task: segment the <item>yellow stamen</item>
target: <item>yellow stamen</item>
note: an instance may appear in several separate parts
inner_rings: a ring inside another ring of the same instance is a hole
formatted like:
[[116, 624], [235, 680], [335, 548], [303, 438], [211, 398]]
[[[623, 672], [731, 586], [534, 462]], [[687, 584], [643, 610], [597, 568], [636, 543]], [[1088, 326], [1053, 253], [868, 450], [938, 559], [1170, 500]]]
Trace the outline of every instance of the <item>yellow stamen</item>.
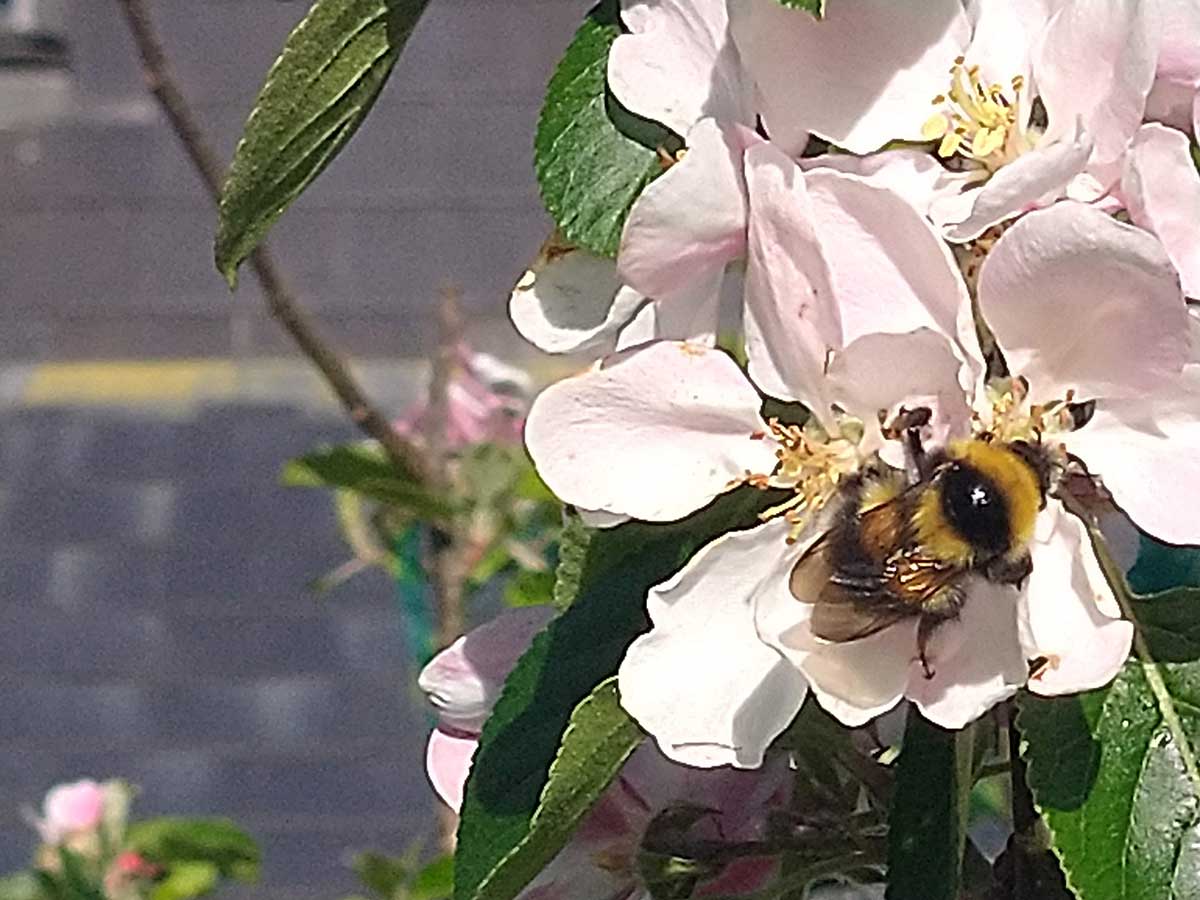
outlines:
[[960, 55], [950, 71], [951, 78], [947, 94], [939, 94], [932, 102], [940, 110], [923, 124], [922, 135], [925, 140], [940, 142], [936, 152], [945, 159], [959, 153], [993, 171], [1010, 161], [1026, 149], [1028, 145], [1017, 118], [1020, 96], [1024, 86], [1024, 78], [1018, 75], [1011, 79], [1011, 91], [1007, 91], [1000, 83], [985, 84], [981, 79], [978, 65], [966, 66]]

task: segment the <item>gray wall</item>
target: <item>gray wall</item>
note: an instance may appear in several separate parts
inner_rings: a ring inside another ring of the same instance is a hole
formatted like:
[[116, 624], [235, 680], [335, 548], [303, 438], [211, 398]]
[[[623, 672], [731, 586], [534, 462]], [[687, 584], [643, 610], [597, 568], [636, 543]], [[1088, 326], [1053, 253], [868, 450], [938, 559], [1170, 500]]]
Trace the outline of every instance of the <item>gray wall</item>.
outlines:
[[[306, 300], [342, 343], [358, 353], [391, 356], [418, 350], [429, 326], [419, 313], [444, 279], [461, 284], [470, 309], [488, 320], [487, 332], [509, 331], [502, 318], [506, 295], [550, 226], [537, 200], [530, 149], [541, 89], [586, 5], [562, 0], [435, 0], [413, 37], [379, 103], [348, 149], [285, 216], [274, 233], [279, 256]], [[47, 123], [0, 132], [0, 358], [36, 360], [61, 357], [289, 352], [289, 347], [263, 313], [250, 277], [232, 300], [210, 262], [213, 214], [172, 135], [146, 100], [130, 41], [112, 0], [66, 0], [67, 33], [73, 47], [77, 110]], [[224, 157], [228, 157], [263, 76], [306, 4], [273, 0], [163, 0], [152, 4], [179, 76]]]
[[[346, 849], [373, 845], [396, 851], [428, 832], [432, 805], [421, 768], [428, 717], [411, 689], [413, 674], [389, 584], [378, 574], [364, 575], [326, 601], [315, 601], [305, 584], [346, 558], [325, 496], [276, 486], [280, 462], [323, 441], [353, 436], [343, 419], [240, 393], [182, 414], [95, 406], [3, 406], [13, 384], [55, 360], [186, 355], [249, 358], [292, 351], [263, 313], [250, 277], [232, 300], [211, 263], [212, 212], [175, 141], [145, 97], [130, 43], [113, 0], [62, 0], [75, 62], [73, 88], [57, 94], [53, 77], [0, 80], [0, 872], [24, 864], [35, 840], [17, 810], [59, 779], [124, 776], [142, 785], [141, 813], [231, 814], [264, 840], [267, 878], [254, 897], [332, 898], [354, 886], [340, 865]], [[477, 338], [495, 347], [514, 344], [503, 310], [508, 290], [550, 227], [536, 197], [529, 153], [540, 94], [554, 61], [587, 7], [564, 0], [434, 0], [373, 114], [346, 151], [277, 227], [276, 250], [303, 297], [345, 349], [394, 361], [425, 353], [430, 329], [426, 310], [437, 284], [450, 279], [462, 286]], [[182, 82], [226, 158], [263, 76], [306, 4], [263, 0], [162, 0], [152, 3]], [[391, 382], [393, 408], [411, 390]]]

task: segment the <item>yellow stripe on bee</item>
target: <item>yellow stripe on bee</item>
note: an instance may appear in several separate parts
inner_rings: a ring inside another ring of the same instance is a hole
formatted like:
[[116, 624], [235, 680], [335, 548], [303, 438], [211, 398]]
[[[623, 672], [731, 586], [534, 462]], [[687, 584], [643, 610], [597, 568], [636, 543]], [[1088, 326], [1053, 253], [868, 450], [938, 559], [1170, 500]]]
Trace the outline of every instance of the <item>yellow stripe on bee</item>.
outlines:
[[1041, 491], [1036, 473], [1025, 460], [1002, 442], [990, 442], [976, 439], [952, 443], [949, 448], [950, 457], [964, 462], [991, 480], [1006, 500], [1008, 508], [1009, 528], [1009, 552], [1020, 552], [1033, 537], [1035, 523], [1041, 502]]
[[973, 561], [974, 551], [971, 545], [959, 535], [946, 518], [943, 510], [940, 490], [931, 487], [922, 491], [912, 515], [918, 542], [924, 551], [930, 556], [945, 563], [962, 567], [969, 567]]

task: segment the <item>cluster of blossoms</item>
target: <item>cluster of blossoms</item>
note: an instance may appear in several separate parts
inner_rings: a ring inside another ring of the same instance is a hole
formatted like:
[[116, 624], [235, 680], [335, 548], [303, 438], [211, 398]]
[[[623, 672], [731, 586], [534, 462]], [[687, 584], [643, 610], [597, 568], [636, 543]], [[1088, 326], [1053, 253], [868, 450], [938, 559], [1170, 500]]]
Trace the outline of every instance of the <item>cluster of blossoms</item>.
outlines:
[[[859, 640], [833, 644], [811, 634], [812, 605], [791, 596], [788, 573], [821, 533], [819, 513], [843, 482], [875, 458], [903, 466], [903, 448], [886, 426], [899, 410], [926, 407], [934, 413], [921, 435], [930, 447], [977, 434], [1038, 441], [1147, 533], [1173, 544], [1200, 544], [1200, 522], [1192, 512], [1200, 491], [1200, 328], [1186, 301], [1200, 291], [1200, 180], [1190, 154], [1192, 100], [1200, 80], [1200, 17], [1191, 4], [1034, 0], [1030, 2], [830, 3], [822, 21], [771, 0], [622, 3], [625, 28], [609, 55], [608, 84], [624, 106], [682, 135], [687, 150], [636, 200], [611, 271], [581, 251], [564, 252], [513, 292], [512, 316], [527, 338], [547, 350], [579, 349], [615, 337], [615, 352], [539, 396], [526, 426], [527, 445], [550, 488], [598, 522], [678, 520], [740, 482], [786, 489], [794, 496], [760, 527], [719, 537], [648, 598], [653, 629], [632, 645], [619, 672], [623, 703], [669, 758], [692, 765], [755, 767], [809, 692], [846, 724], [860, 724], [909, 697], [933, 722], [959, 728], [1023, 685], [1045, 694], [1079, 691], [1108, 682], [1128, 656], [1132, 632], [1101, 569], [1085, 523], [1052, 493], [1031, 541], [1032, 575], [1018, 588], [976, 580], [958, 619], [937, 629], [922, 666], [913, 618]], [[715, 346], [722, 298], [734, 298], [744, 335], [746, 371]], [[812, 416], [803, 429], [761, 417], [763, 396], [805, 404]], [[997, 350], [1007, 362], [1007, 379], [985, 360]]]
[[30, 812], [29, 818], [42, 840], [36, 856], [36, 866], [45, 873], [57, 873], [62, 869], [61, 850], [69, 851], [85, 864], [104, 867], [100, 875], [104, 896], [113, 900], [134, 900], [145, 895], [162, 870], [135, 851], [112, 852], [124, 835], [131, 794], [130, 786], [120, 781], [98, 782], [87, 779], [55, 786], [45, 796], [40, 814]]
[[[758, 526], [719, 536], [646, 598], [652, 628], [629, 647], [618, 674], [622, 704], [655, 741], [655, 765], [751, 768], [769, 780], [766, 750], [795, 717], [808, 693], [843, 723], [857, 727], [908, 699], [943, 727], [961, 728], [1022, 687], [1051, 696], [1108, 684], [1127, 659], [1133, 636], [1088, 525], [1097, 510], [1170, 544], [1200, 544], [1200, 321], [1190, 301], [1200, 298], [1200, 180], [1189, 150], [1200, 120], [1200, 4], [1178, 0], [933, 0], [912, 5], [870, 0], [831, 1], [821, 21], [772, 0], [621, 0], [623, 29], [609, 53], [608, 86], [623, 106], [676, 132], [686, 147], [642, 193], [628, 215], [616, 263], [558, 245], [516, 287], [509, 308], [519, 331], [543, 351], [605, 350], [593, 367], [542, 392], [524, 429], [527, 446], [546, 484], [594, 525], [679, 520], [746, 483], [786, 492]], [[799, 559], [822, 537], [840, 487], [870, 466], [907, 464], [894, 422], [914, 408], [931, 411], [919, 434], [927, 448], [974, 436], [1040, 444], [1059, 473], [1030, 537], [1031, 572], [1018, 586], [972, 577], [960, 614], [934, 631], [922, 657], [915, 616], [856, 640], [828, 642], [812, 632], [813, 603], [799, 602], [788, 582]], [[426, 687], [448, 710], [461, 708], [445, 685], [474, 683], [465, 720], [448, 713], [430, 745], [430, 769], [443, 797], [456, 804], [478, 728], [496, 691], [461, 672], [502, 672], [486, 652], [469, 668], [470, 637], [426, 671]], [[764, 399], [804, 404], [810, 416], [801, 427], [763, 415]], [[717, 345], [718, 330], [734, 320], [745, 367]], [[544, 622], [544, 612], [520, 616], [521, 642]], [[629, 787], [633, 774], [612, 789], [599, 810]]]

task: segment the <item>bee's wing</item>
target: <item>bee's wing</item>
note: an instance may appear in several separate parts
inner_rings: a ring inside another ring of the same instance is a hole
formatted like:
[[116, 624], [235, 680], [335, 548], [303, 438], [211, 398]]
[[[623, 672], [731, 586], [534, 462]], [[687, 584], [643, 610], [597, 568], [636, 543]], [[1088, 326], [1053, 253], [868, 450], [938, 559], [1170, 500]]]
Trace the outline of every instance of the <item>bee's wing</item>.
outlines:
[[888, 581], [882, 569], [866, 563], [849, 568], [834, 564], [835, 540], [828, 533], [809, 549], [792, 570], [789, 586], [793, 596], [802, 602], [814, 604], [810, 625], [813, 636], [834, 642], [844, 642], [869, 636], [913, 614], [914, 610], [897, 601], [891, 594]]
[[[903, 524], [902, 507], [894, 500], [862, 513], [854, 523], [855, 546], [846, 543], [845, 536], [831, 531], [818, 540], [798, 562], [791, 573], [790, 590], [798, 600], [815, 605], [809, 625], [814, 636], [834, 642], [844, 642], [864, 638], [904, 619], [921, 614], [932, 600], [948, 590], [954, 590], [957, 574], [932, 559], [910, 552], [897, 561], [895, 553], [898, 538], [897, 529]], [[855, 551], [847, 554], [847, 546]]]

